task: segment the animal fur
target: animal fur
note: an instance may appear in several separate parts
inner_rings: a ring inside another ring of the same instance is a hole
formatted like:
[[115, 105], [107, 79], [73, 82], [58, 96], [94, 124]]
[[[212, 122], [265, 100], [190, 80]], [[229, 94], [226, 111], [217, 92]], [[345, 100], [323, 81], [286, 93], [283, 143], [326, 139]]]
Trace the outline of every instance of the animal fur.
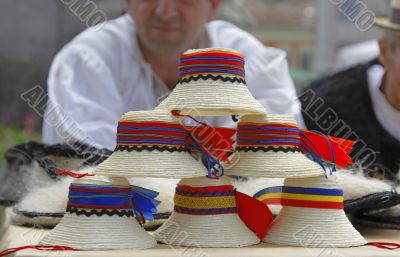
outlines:
[[[42, 181], [39, 186], [32, 188], [29, 194], [25, 196], [15, 208], [20, 211], [43, 213], [63, 213], [66, 207], [69, 183], [73, 182], [71, 178], [63, 178], [57, 181], [52, 180], [50, 181], [44, 177], [45, 181]], [[344, 170], [339, 170], [336, 174], [343, 188], [345, 200], [350, 199], [356, 199], [369, 194], [390, 191], [391, 187], [388, 183], [372, 178], [367, 178], [359, 172]], [[131, 184], [152, 189], [161, 193], [157, 199], [161, 202], [157, 211], [161, 213], [171, 212], [173, 208], [173, 200], [176, 184], [180, 181], [177, 179], [150, 178], [130, 178]], [[283, 184], [284, 179], [249, 178], [244, 180], [233, 180], [234, 185], [238, 191], [251, 195], [264, 188], [274, 186], [278, 186]], [[400, 216], [400, 205], [386, 210], [386, 214], [394, 216]], [[26, 217], [22, 218], [15, 214], [13, 221], [27, 223]], [[94, 167], [87, 167], [77, 171], [81, 173], [89, 173], [93, 171]], [[271, 206], [271, 210], [275, 215], [279, 213], [281, 206]], [[42, 220], [30, 220], [30, 222], [44, 222], [44, 225], [48, 225], [49, 221], [42, 217]], [[55, 218], [53, 223], [59, 222]]]

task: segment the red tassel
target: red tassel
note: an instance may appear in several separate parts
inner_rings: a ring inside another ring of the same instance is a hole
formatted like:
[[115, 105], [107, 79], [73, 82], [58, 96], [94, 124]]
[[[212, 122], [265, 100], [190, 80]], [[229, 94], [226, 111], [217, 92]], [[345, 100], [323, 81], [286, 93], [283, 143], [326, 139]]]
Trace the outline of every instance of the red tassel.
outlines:
[[238, 213], [241, 219], [246, 225], [249, 229], [253, 231], [261, 241], [265, 237], [266, 233], [273, 221], [273, 216], [267, 205], [256, 199], [252, 197], [237, 191], [236, 196], [237, 207]]
[[[330, 136], [327, 136], [331, 144], [334, 156], [335, 165], [345, 168], [349, 165], [353, 164], [353, 160], [348, 155], [352, 150], [354, 146], [355, 142], [348, 140]], [[332, 162], [332, 153], [329, 145], [325, 137], [319, 134], [306, 130], [301, 131], [311, 140], [314, 145], [307, 142], [307, 140], [302, 138], [302, 143], [305, 143], [317, 155], [321, 154], [320, 158], [322, 158], [328, 162]]]
[[232, 140], [233, 135], [237, 132], [233, 129], [216, 127], [204, 126], [200, 126], [190, 127], [190, 132], [196, 141], [201, 147], [202, 149], [210, 155], [223, 161], [227, 161], [229, 157], [227, 153], [234, 153], [233, 143], [234, 145], [234, 140]]
[[0, 257], [2, 257], [19, 251], [27, 249], [32, 249], [50, 251], [77, 251], [79, 250], [70, 247], [60, 246], [42, 246], [38, 245], [34, 246], [30, 245], [32, 246], [25, 246], [13, 248], [8, 249], [1, 252], [0, 253]]
[[384, 249], [393, 250], [398, 249], [400, 248], [400, 244], [395, 243], [381, 242], [370, 242], [366, 244], [369, 245]]
[[81, 174], [70, 171], [61, 170], [57, 170], [55, 173], [58, 175], [63, 175], [68, 176], [74, 178], [81, 178], [89, 176], [94, 176], [94, 174], [84, 173], [86, 174]]

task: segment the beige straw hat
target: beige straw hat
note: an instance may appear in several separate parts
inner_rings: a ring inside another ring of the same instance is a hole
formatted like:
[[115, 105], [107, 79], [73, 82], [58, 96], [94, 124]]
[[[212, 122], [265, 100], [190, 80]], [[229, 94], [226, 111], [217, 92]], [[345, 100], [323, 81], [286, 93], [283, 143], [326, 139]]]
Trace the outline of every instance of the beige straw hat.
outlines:
[[171, 178], [180, 178], [201, 176], [207, 174], [207, 169], [198, 161], [192, 158], [188, 150], [185, 145], [185, 139], [186, 133], [182, 125], [175, 121], [168, 111], [160, 110], [154, 110], [152, 111], [146, 111], [128, 112], [121, 117], [118, 127], [117, 146], [113, 154], [105, 161], [96, 167], [95, 174], [102, 175], [121, 176]]
[[264, 114], [265, 110], [261, 104], [253, 97], [246, 86], [245, 77], [245, 63], [244, 56], [233, 50], [225, 48], [207, 48], [207, 49], [187, 50], [181, 57], [179, 76], [179, 81], [172, 93], [159, 105], [158, 109], [176, 110], [180, 110], [181, 114], [196, 116], [228, 116], [234, 114]]
[[155, 238], [160, 242], [167, 244], [173, 245], [197, 247], [242, 247], [259, 243], [259, 239], [244, 223], [236, 212], [236, 203], [233, 188], [227, 177], [221, 177], [218, 179], [210, 179], [206, 177], [201, 178], [183, 179], [179, 182], [174, 199], [175, 208], [170, 217], [154, 234]]
[[232, 175], [254, 177], [286, 178], [290, 177], [306, 177], [319, 176], [324, 174], [323, 169], [319, 165], [302, 154], [299, 148], [300, 141], [299, 134], [299, 128], [293, 116], [271, 115], [246, 115], [241, 118], [238, 125], [236, 153], [234, 159], [238, 160], [230, 167], [226, 167], [225, 175]]
[[280, 196], [283, 207], [280, 213], [274, 221], [271, 227], [263, 241], [274, 244], [317, 248], [324, 247], [348, 247], [365, 245], [367, 242], [353, 226], [348, 219], [343, 209], [343, 192], [339, 185], [335, 176], [330, 176], [326, 178], [322, 176], [311, 178], [289, 178], [285, 180], [283, 189], [271, 188], [267, 190], [263, 196], [256, 197], [268, 204], [274, 203]]
[[[55, 245], [71, 247], [80, 250], [103, 250], [122, 249], [145, 248], [153, 248], [156, 244], [155, 239], [148, 234], [139, 224], [134, 217], [131, 209], [91, 209], [75, 207], [71, 207], [71, 203], [69, 201], [66, 213], [58, 225], [52, 230], [41, 240], [40, 245], [48, 245], [53, 246]], [[128, 181], [124, 178], [95, 176], [76, 180], [71, 184], [69, 197], [71, 202], [73, 187], [92, 187], [100, 188], [109, 187], [122, 189], [130, 191], [131, 187]]]
[[391, 11], [389, 15], [390, 16], [386, 16], [376, 17], [375, 20], [375, 25], [382, 28], [395, 31], [400, 31], [400, 0], [392, 0], [391, 5]]

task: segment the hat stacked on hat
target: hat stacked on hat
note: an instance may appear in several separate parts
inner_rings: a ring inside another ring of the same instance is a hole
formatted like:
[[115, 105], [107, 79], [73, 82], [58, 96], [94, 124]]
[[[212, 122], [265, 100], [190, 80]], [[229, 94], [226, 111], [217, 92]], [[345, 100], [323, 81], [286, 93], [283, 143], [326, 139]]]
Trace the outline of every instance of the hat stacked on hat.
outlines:
[[115, 150], [111, 156], [97, 167], [94, 173], [99, 175], [120, 176], [151, 177], [178, 178], [193, 177], [201, 176], [206, 174], [206, 169], [202, 164], [191, 157], [189, 150], [186, 146], [187, 132], [183, 125], [174, 120], [170, 113], [164, 110], [155, 110], [151, 111], [145, 111], [129, 112], [123, 115], [119, 122], [117, 132], [117, 145]]
[[265, 110], [261, 104], [253, 97], [246, 86], [245, 77], [245, 61], [244, 56], [233, 50], [225, 48], [207, 48], [205, 49], [187, 50], [181, 57], [179, 71], [179, 81], [172, 93], [159, 105], [158, 109], [179, 110], [181, 114], [189, 114], [193, 116], [228, 116], [234, 114], [264, 114]]
[[377, 17], [375, 19], [375, 25], [384, 29], [395, 31], [400, 31], [400, 0], [392, 0], [391, 3], [391, 12], [389, 16], [385, 16]]
[[69, 247], [80, 250], [104, 250], [121, 249], [144, 248], [150, 248], [156, 245], [155, 239], [148, 234], [133, 217], [136, 211], [134, 196], [131, 187], [125, 178], [95, 176], [94, 177], [79, 179], [72, 183], [69, 190], [69, 199], [65, 215], [57, 226], [52, 230], [41, 240], [40, 244], [46, 246], [52, 246], [57, 245]]
[[233, 175], [253, 177], [266, 177], [277, 178], [300, 177], [310, 177], [323, 175], [323, 169], [316, 163], [305, 156], [301, 151], [300, 147], [301, 143], [300, 134], [300, 130], [293, 116], [273, 115], [244, 115], [238, 123], [237, 134], [237, 142], [236, 151], [239, 161], [226, 171], [226, 175]]
[[238, 214], [234, 188], [226, 177], [215, 178], [199, 177], [201, 178], [182, 179], [177, 186], [174, 201], [174, 211], [170, 217], [154, 234], [155, 238], [162, 243], [184, 246], [201, 247], [241, 247], [256, 244], [260, 241], [257, 237], [244, 223], [240, 218]]
[[348, 219], [343, 209], [343, 192], [334, 175], [327, 178], [323, 176], [309, 178], [287, 178], [284, 183], [284, 186], [273, 187], [262, 190], [253, 196], [269, 205], [274, 204], [282, 204], [282, 210], [274, 221], [263, 241], [274, 244], [307, 247], [348, 247], [365, 245], [366, 241], [352, 225]]

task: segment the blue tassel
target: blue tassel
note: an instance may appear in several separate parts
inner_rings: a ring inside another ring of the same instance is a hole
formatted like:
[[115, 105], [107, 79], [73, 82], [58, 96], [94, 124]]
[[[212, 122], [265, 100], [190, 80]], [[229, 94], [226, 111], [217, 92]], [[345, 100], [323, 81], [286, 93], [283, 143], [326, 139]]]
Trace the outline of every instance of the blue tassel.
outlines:
[[154, 220], [154, 216], [153, 214], [157, 212], [157, 207], [161, 202], [154, 199], [156, 197], [160, 194], [159, 193], [145, 188], [134, 186], [132, 186], [132, 196], [137, 205], [139, 206], [140, 210], [135, 207], [134, 205], [133, 211], [135, 212], [136, 216], [142, 216], [139, 214], [142, 214], [144, 219], [149, 220]]

